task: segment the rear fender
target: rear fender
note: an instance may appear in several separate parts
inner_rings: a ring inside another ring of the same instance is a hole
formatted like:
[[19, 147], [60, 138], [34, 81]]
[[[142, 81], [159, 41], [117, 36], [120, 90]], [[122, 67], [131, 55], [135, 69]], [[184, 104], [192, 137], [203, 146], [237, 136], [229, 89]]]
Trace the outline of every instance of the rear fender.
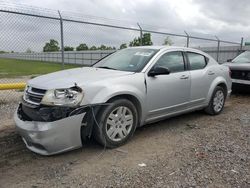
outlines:
[[[217, 77], [217, 78], [213, 80], [212, 84], [210, 86], [209, 91], [206, 98], [206, 103], [209, 104], [209, 102], [212, 96], [213, 92], [217, 85], [218, 86], [219, 84], [223, 84], [222, 83], [226, 85], [226, 87], [228, 87], [227, 84], [226, 80], [224, 79], [226, 78], [221, 77]], [[228, 88], [226, 89], [229, 90]]]

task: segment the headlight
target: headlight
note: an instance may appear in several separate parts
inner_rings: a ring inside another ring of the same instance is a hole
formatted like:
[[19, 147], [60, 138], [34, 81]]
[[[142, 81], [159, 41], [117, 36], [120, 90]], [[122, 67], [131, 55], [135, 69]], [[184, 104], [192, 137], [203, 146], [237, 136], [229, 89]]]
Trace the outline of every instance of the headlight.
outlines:
[[48, 90], [45, 94], [41, 102], [41, 104], [47, 105], [60, 106], [69, 106], [71, 107], [79, 105], [82, 100], [84, 95], [82, 89], [76, 86], [77, 87], [74, 87], [66, 89], [62, 89]]

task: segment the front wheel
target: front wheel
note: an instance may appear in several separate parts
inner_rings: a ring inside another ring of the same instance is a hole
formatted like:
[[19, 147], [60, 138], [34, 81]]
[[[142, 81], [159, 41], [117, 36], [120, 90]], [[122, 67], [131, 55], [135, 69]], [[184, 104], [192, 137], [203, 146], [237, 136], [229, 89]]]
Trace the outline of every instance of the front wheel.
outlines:
[[96, 140], [101, 144], [110, 148], [118, 147], [118, 146], [122, 145], [127, 142], [130, 137], [132, 137], [133, 134], [136, 128], [138, 120], [138, 114], [136, 108], [132, 102], [126, 99], [116, 99], [118, 100], [111, 101], [109, 106], [103, 109], [99, 114], [97, 122], [98, 123], [95, 127], [94, 133], [95, 137]]
[[205, 108], [205, 112], [206, 112], [211, 115], [217, 115], [221, 113], [224, 107], [226, 95], [225, 91], [222, 87], [218, 86], [217, 86], [214, 91], [210, 100], [209, 105]]

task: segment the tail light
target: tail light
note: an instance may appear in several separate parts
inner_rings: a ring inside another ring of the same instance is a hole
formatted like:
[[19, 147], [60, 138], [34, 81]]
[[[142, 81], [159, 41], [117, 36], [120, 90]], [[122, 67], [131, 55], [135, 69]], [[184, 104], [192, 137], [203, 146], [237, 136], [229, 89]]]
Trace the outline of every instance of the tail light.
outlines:
[[232, 76], [232, 72], [230, 68], [229, 69], [229, 73], [230, 79]]

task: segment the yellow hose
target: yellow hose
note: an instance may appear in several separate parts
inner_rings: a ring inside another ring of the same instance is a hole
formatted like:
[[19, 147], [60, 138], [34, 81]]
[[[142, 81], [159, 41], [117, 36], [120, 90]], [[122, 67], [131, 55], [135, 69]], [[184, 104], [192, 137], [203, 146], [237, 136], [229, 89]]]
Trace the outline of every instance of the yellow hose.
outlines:
[[4, 90], [19, 89], [24, 89], [26, 85], [26, 83], [10, 83], [6, 84], [0, 84], [0, 90]]

